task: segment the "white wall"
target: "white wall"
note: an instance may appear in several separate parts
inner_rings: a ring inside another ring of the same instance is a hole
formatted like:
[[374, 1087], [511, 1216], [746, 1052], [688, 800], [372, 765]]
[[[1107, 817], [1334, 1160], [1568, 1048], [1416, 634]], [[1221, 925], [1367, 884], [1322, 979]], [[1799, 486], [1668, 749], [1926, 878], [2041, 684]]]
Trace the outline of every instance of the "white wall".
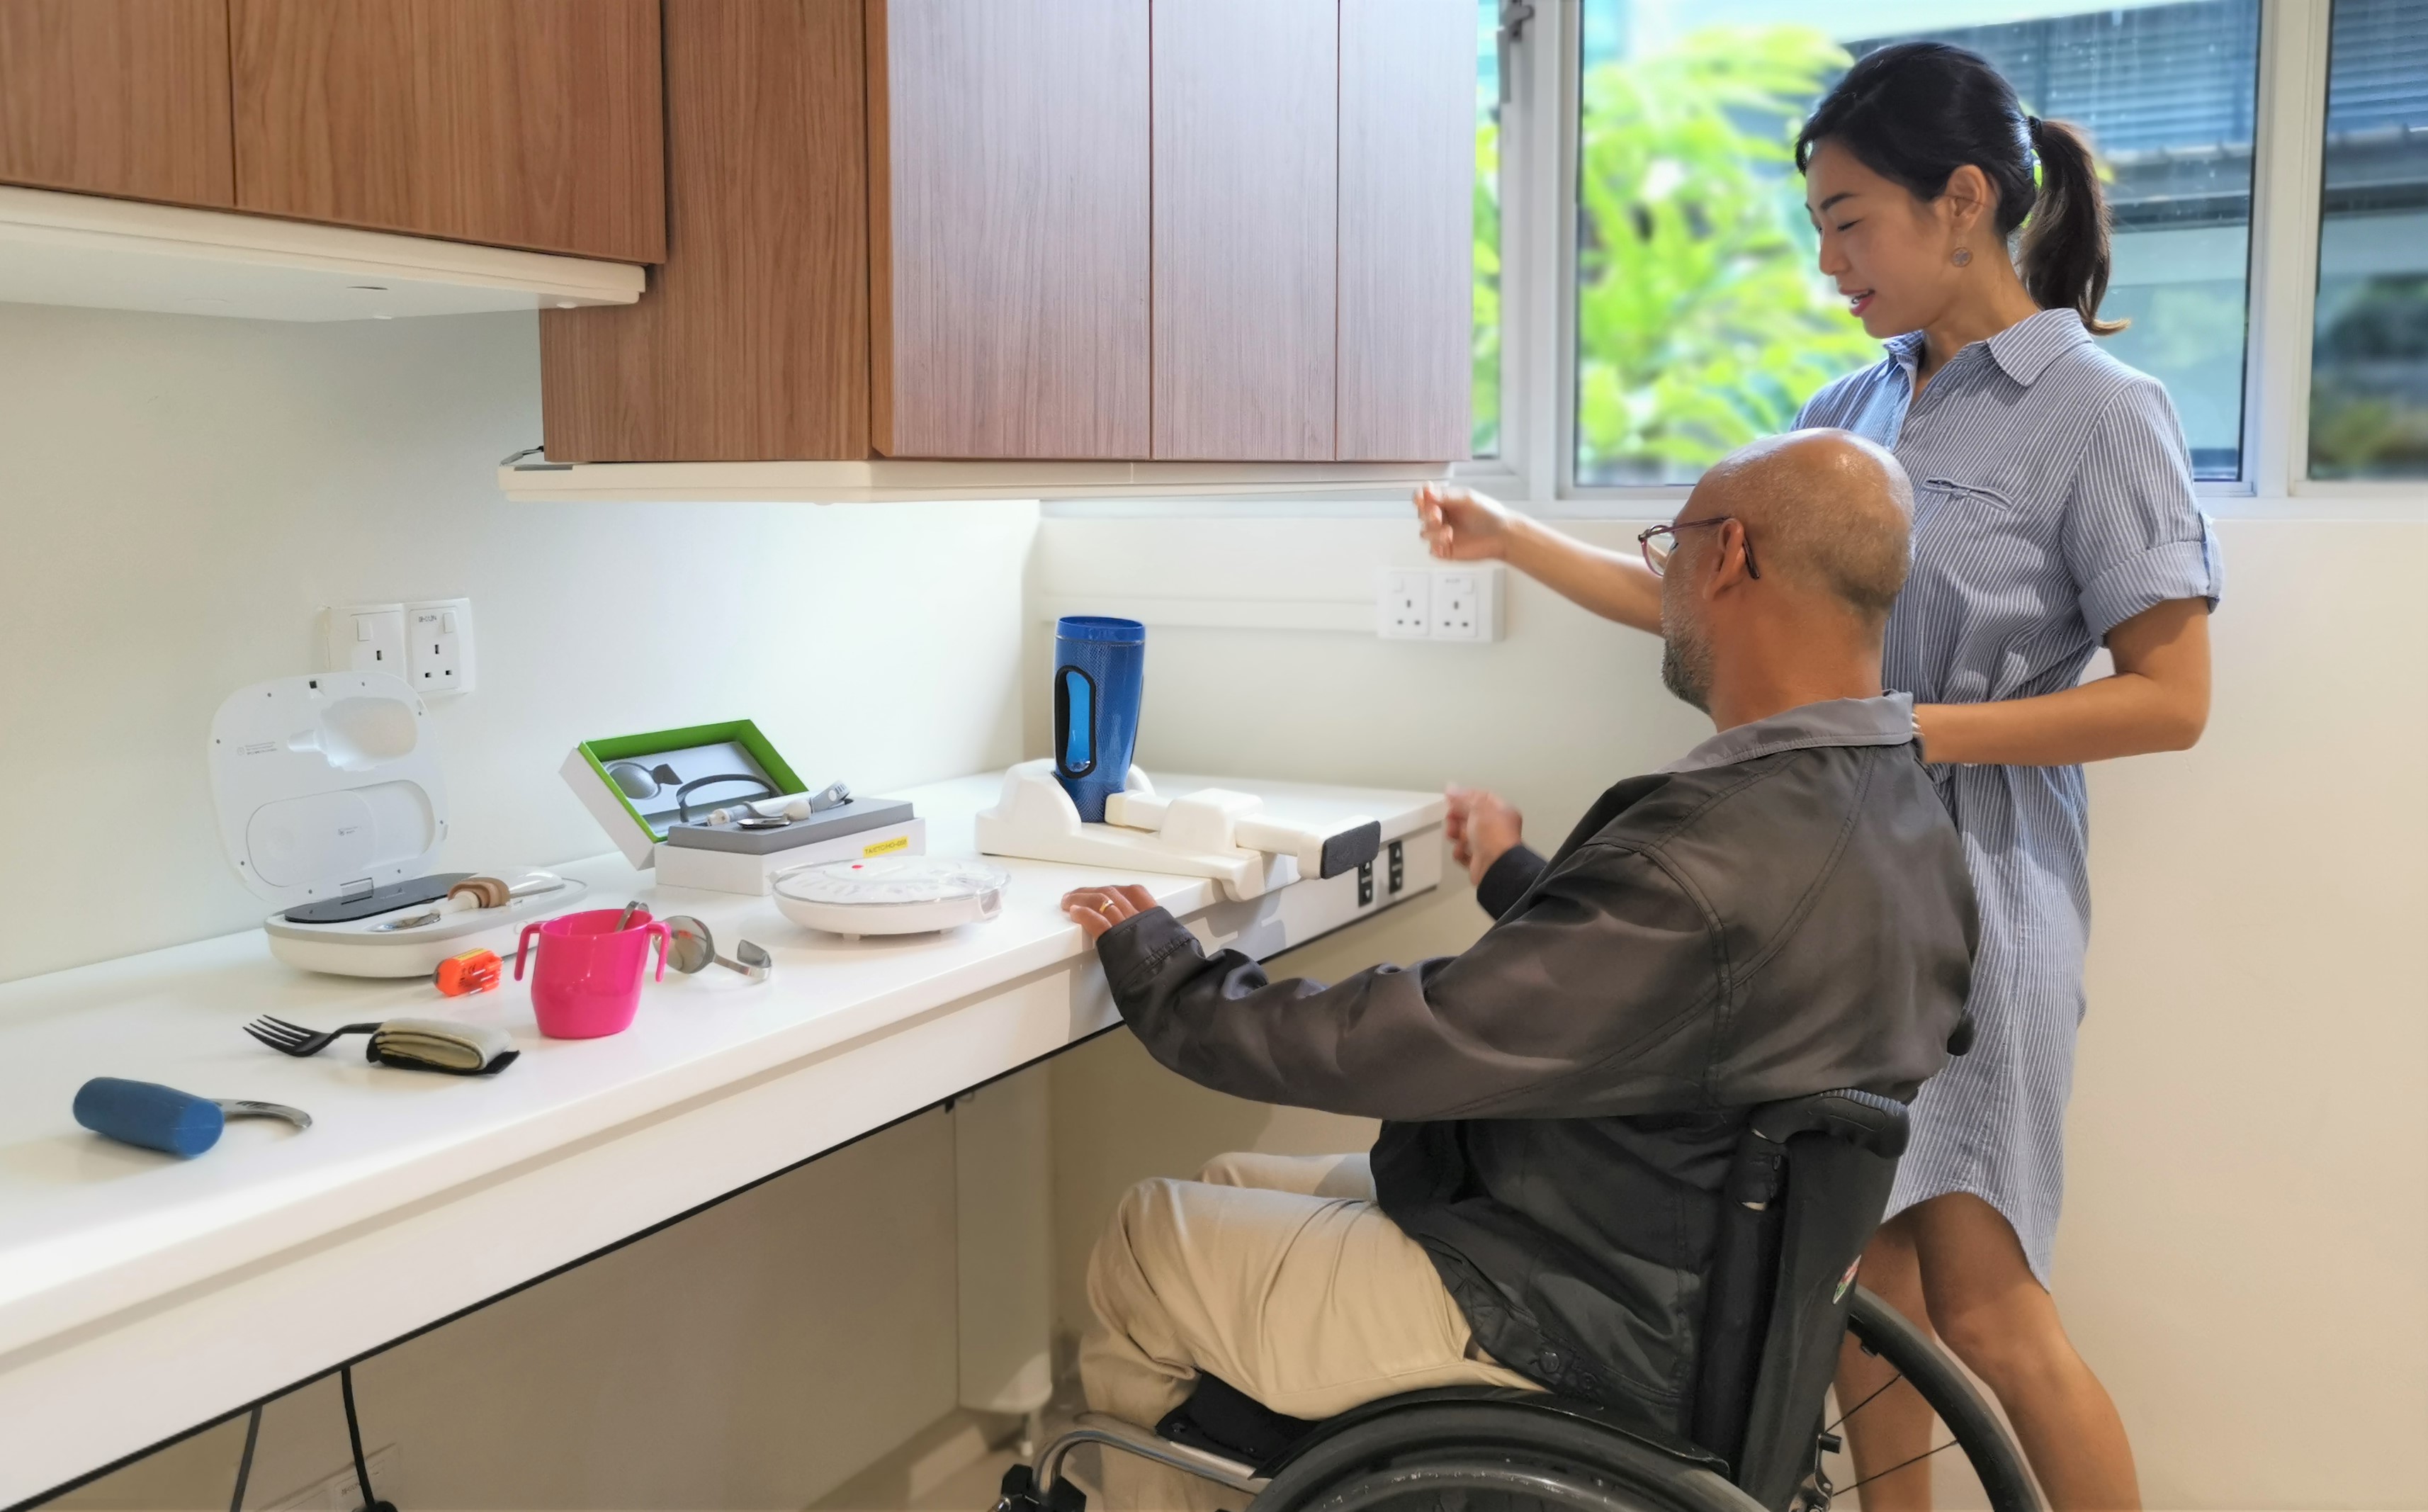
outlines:
[[[2207, 736], [2194, 752], [2114, 763], [2092, 772], [2095, 929], [2056, 1290], [2077, 1342], [2120, 1399], [2152, 1508], [2421, 1507], [2412, 1447], [2428, 1419], [2428, 524], [2224, 521], [2228, 597], [2214, 623], [2217, 699]], [[1709, 727], [1659, 690], [1655, 643], [1590, 618], [1530, 583], [1513, 582], [1507, 641], [1479, 648], [1382, 641], [1372, 635], [1153, 628], [1140, 763], [1157, 768], [1420, 786], [1453, 779], [1496, 786], [1525, 808], [1536, 842], [1555, 842], [1602, 786], [1666, 761]], [[1048, 511], [1031, 576], [1036, 603], [1138, 597], [1359, 600], [1380, 563], [1420, 559], [1406, 518], [1108, 518]], [[1058, 1192], [1065, 1249], [1089, 1241], [1121, 1183], [1154, 1169], [1178, 1174], [1229, 1142], [1355, 1138], [1355, 1125], [1308, 1127], [1187, 1093], [1135, 1051], [1093, 1050], [1058, 1074]], [[1375, 941], [1352, 936], [1287, 961], [1309, 975], [1460, 947], [1484, 920], [1448, 896]], [[1062, 1257], [1064, 1323], [1078, 1323], [1077, 1256]], [[1030, 680], [1042, 687], [1047, 626], [1030, 624]], [[1579, 533], [1618, 546], [1633, 527], [1593, 523]], [[1033, 706], [1029, 746], [1049, 744]]]
[[536, 331], [529, 316], [488, 316], [313, 325], [0, 305], [0, 736], [10, 866], [0, 868], [0, 979], [245, 928], [269, 911], [240, 887], [217, 838], [203, 752], [213, 710], [248, 682], [312, 670], [320, 604], [469, 595], [475, 602], [479, 689], [432, 706], [454, 813], [445, 862], [470, 868], [561, 861], [610, 848], [554, 772], [578, 740], [719, 718], [754, 717], [808, 781], [840, 776], [870, 791], [979, 769], [1010, 759], [1019, 737], [1016, 643], [1021, 571], [1037, 514], [1029, 503], [803, 506], [506, 503], [493, 481], [497, 460], [539, 439]]
[[[517, 315], [311, 326], [0, 305], [0, 770], [9, 774], [0, 896], [0, 979], [247, 928], [269, 911], [240, 887], [217, 840], [203, 754], [213, 709], [242, 684], [312, 669], [319, 605], [468, 594], [475, 601], [479, 689], [433, 710], [454, 812], [445, 863], [483, 868], [599, 854], [608, 845], [554, 773], [581, 739], [734, 716], [753, 716], [809, 780], [841, 777], [871, 791], [999, 765], [1018, 754], [1021, 572], [1037, 519], [1034, 504], [812, 506], [507, 504], [493, 481], [497, 459], [539, 438], [536, 326]], [[409, 1507], [800, 1507], [952, 1407], [956, 1387], [951, 1138], [943, 1118], [924, 1118], [367, 1363], [359, 1374], [373, 1443], [399, 1442], [406, 1469], [391, 1495]], [[223, 1504], [240, 1434], [225, 1426], [78, 1493], [80, 1505], [188, 1506]], [[252, 1504], [268, 1505], [344, 1461], [334, 1388], [324, 1382], [270, 1410]]]

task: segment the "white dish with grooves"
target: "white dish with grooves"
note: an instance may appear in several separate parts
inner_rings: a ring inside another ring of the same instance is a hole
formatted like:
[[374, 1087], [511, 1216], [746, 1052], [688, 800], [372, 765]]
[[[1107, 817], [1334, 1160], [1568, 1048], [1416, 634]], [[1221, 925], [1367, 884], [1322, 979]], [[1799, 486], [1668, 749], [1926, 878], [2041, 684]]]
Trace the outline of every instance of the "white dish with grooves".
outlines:
[[1003, 894], [1011, 878], [1004, 869], [981, 861], [925, 856], [900, 856], [822, 863], [780, 872], [773, 879], [774, 899], [786, 917], [803, 927], [849, 938], [937, 931], [994, 918], [1001, 911]]

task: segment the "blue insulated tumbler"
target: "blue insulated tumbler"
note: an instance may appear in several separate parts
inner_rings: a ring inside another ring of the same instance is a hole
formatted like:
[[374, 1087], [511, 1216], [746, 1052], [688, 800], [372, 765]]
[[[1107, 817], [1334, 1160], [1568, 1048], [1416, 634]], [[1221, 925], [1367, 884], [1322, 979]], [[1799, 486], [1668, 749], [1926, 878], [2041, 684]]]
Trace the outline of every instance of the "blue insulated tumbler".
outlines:
[[1134, 620], [1091, 616], [1063, 616], [1058, 623], [1054, 697], [1056, 774], [1085, 822], [1104, 822], [1107, 797], [1124, 788], [1134, 751], [1142, 697], [1144, 626]]

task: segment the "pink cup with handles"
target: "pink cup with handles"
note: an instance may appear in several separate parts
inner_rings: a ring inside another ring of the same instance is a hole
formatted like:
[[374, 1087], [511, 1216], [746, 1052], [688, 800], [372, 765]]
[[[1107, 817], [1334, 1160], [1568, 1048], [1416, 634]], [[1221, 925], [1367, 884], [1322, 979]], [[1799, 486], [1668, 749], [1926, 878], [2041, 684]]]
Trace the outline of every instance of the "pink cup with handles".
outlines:
[[580, 912], [525, 926], [518, 940], [514, 977], [520, 981], [534, 934], [538, 941], [531, 997], [541, 1032], [550, 1038], [578, 1039], [609, 1036], [628, 1028], [636, 1012], [653, 940], [657, 950], [656, 979], [663, 980], [669, 932], [645, 911], [634, 912], [632, 925], [617, 929], [624, 910], [611, 908]]

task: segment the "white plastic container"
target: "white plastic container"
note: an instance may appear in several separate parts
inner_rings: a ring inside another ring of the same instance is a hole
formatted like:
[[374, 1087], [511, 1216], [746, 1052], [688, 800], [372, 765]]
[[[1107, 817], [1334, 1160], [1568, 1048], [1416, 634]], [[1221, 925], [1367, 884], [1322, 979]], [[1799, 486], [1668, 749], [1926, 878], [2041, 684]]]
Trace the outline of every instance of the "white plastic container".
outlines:
[[772, 888], [779, 912], [804, 927], [850, 938], [933, 931], [983, 922], [999, 914], [1009, 874], [984, 862], [936, 857], [904, 856], [817, 863], [779, 873]]
[[[333, 672], [275, 680], [238, 690], [223, 702], [213, 720], [208, 760], [223, 850], [250, 891], [280, 908], [264, 925], [273, 957], [300, 969], [354, 977], [399, 978], [429, 975], [448, 956], [483, 946], [507, 954], [520, 923], [571, 907], [587, 891], [584, 883], [526, 869], [489, 872], [512, 887], [539, 881], [545, 888], [495, 908], [464, 910], [408, 930], [382, 927], [437, 908], [453, 875], [433, 876], [429, 867], [448, 834], [445, 787], [421, 702], [400, 678], [382, 672]], [[364, 915], [333, 922], [299, 922], [287, 915], [302, 907], [341, 905]]]

